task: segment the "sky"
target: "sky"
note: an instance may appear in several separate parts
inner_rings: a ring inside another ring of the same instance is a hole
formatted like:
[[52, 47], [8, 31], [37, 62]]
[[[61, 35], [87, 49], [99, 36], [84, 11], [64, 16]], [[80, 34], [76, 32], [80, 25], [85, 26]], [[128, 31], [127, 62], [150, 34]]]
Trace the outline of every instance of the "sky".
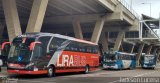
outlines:
[[[160, 14], [160, 0], [125, 0], [130, 6], [132, 2], [132, 7], [139, 15], [144, 14], [150, 16], [150, 2], [151, 4], [151, 17], [158, 18], [159, 18]], [[141, 4], [144, 3], [146, 4]]]

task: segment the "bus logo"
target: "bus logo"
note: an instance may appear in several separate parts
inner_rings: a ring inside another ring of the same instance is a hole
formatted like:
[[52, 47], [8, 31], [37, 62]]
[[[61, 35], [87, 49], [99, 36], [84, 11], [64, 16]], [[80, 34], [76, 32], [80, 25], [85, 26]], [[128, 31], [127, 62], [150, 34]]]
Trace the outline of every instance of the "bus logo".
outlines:
[[72, 56], [74, 55], [62, 55], [62, 57], [58, 57], [57, 67], [58, 66], [82, 66], [86, 65], [86, 57], [84, 56], [80, 56], [76, 55]]

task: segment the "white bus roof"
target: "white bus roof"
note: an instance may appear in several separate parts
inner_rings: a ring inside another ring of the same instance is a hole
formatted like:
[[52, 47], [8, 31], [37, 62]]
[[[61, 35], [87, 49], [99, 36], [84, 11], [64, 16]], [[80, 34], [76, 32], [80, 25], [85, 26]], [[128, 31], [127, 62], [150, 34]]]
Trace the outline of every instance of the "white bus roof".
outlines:
[[26, 33], [18, 36], [23, 36], [21, 37], [26, 36], [26, 37], [29, 36], [35, 37], [44, 36], [52, 36], [65, 39], [71, 40], [84, 43], [95, 45], [97, 45], [97, 44], [92, 42], [80, 39], [79, 39], [72, 37], [67, 36], [58, 34], [48, 33], [36, 32], [32, 32], [34, 33]]

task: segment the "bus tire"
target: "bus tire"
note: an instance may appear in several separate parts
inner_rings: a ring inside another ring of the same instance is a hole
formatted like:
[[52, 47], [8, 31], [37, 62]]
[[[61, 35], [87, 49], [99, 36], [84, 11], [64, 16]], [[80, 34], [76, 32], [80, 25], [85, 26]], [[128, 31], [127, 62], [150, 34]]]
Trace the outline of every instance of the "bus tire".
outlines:
[[88, 74], [90, 70], [89, 65], [86, 65], [85, 68], [84, 74]]
[[49, 65], [48, 70], [47, 76], [50, 77], [54, 77], [55, 75], [55, 68], [51, 66], [50, 67]]
[[129, 69], [131, 70], [135, 69], [135, 68], [132, 64]]
[[155, 70], [155, 67], [152, 67], [153, 70]]

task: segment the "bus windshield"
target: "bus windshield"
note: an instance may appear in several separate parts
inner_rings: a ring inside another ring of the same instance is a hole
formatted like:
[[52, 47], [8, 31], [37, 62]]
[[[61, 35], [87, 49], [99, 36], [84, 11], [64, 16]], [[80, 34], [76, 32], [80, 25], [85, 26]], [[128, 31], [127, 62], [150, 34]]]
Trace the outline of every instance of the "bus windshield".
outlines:
[[29, 48], [30, 47], [30, 43], [35, 41], [35, 39], [33, 38], [15, 38], [13, 41], [12, 46], [11, 46], [8, 58], [8, 62], [15, 63], [20, 63], [18, 62], [22, 63], [26, 63], [26, 64], [30, 62], [31, 54], [31, 52]]
[[116, 60], [116, 58], [115, 53], [107, 53], [105, 57], [106, 60]]
[[154, 56], [145, 56], [145, 63], [148, 63], [153, 62], [154, 58]]

